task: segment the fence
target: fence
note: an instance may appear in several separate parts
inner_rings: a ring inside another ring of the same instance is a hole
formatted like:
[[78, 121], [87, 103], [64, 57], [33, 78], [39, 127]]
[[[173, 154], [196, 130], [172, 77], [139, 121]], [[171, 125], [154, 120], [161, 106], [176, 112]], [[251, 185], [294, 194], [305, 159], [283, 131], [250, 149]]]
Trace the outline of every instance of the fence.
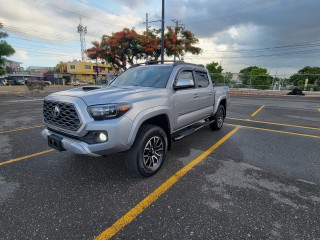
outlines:
[[277, 76], [263, 75], [259, 75], [236, 73], [223, 73], [221, 74], [210, 74], [213, 82], [215, 86], [228, 86], [231, 88], [241, 88], [254, 89], [277, 90], [291, 90], [295, 88], [306, 91], [320, 91], [320, 74], [295, 74], [291, 76], [278, 74]]

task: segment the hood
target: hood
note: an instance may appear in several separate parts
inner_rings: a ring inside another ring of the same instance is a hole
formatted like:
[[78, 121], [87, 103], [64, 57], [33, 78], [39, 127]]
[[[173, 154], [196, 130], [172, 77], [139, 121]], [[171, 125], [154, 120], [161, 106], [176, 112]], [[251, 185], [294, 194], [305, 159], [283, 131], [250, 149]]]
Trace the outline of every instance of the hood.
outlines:
[[53, 95], [64, 97], [62, 96], [68, 96], [81, 98], [88, 106], [92, 105], [101, 104], [115, 103], [120, 102], [126, 102], [131, 103], [143, 100], [141, 99], [156, 98], [158, 94], [162, 96], [166, 93], [167, 89], [160, 88], [138, 87], [134, 87], [130, 86], [126, 87], [120, 87], [110, 86], [100, 87], [93, 86], [89, 87], [77, 88], [64, 91], [58, 92]]

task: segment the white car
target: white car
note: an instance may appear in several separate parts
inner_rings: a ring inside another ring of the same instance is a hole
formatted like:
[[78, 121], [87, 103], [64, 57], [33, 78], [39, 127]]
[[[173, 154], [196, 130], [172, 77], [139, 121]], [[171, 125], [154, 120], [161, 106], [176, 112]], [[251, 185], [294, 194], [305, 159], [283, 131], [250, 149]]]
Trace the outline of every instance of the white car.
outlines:
[[90, 84], [88, 82], [80, 81], [77, 80], [73, 82], [73, 85], [76, 86], [85, 86]]

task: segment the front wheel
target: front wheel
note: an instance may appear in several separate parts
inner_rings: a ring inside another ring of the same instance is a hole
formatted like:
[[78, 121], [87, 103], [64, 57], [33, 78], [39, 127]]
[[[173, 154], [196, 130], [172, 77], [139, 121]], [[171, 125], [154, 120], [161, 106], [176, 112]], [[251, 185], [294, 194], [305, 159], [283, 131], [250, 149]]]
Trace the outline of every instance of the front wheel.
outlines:
[[220, 104], [216, 113], [213, 117], [214, 121], [215, 120], [214, 122], [210, 124], [210, 128], [213, 130], [220, 130], [223, 126], [225, 115], [225, 110], [224, 106]]
[[149, 177], [155, 174], [161, 167], [164, 161], [167, 150], [168, 143], [166, 134], [163, 129], [157, 126], [153, 125], [143, 125], [139, 131], [136, 138], [134, 143], [128, 153], [126, 161], [127, 167], [134, 172], [139, 175], [145, 177]]

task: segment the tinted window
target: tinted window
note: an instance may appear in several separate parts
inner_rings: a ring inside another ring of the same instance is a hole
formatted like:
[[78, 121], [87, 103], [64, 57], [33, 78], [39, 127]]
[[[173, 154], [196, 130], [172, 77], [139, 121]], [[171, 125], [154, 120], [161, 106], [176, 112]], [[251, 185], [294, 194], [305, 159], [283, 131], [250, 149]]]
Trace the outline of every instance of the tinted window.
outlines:
[[165, 88], [173, 68], [172, 66], [143, 66], [139, 67], [136, 67], [129, 69], [116, 78], [111, 84], [111, 85], [116, 86], [137, 86], [146, 87]]
[[188, 71], [184, 70], [185, 71], [182, 71], [178, 74], [177, 79], [193, 79], [192, 71]]
[[196, 81], [196, 86], [200, 88], [204, 88], [208, 86], [209, 86], [209, 80], [207, 75], [208, 74], [204, 72], [200, 72], [196, 71], [195, 73]]

